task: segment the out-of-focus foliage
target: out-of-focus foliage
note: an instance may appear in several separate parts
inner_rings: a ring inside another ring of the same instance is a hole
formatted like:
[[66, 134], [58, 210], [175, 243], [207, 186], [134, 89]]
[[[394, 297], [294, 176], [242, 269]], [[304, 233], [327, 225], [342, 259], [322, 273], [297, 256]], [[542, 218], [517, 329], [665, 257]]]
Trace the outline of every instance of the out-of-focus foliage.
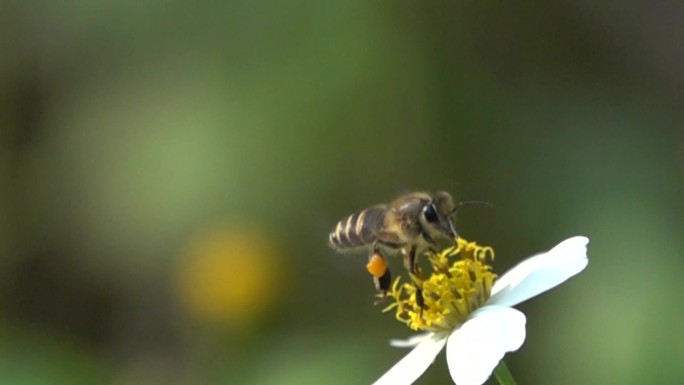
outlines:
[[[528, 339], [522, 350], [507, 359], [519, 383], [671, 383], [681, 381], [684, 337], [680, 332], [684, 312], [680, 303], [684, 217], [684, 56], [684, 7], [677, 3], [621, 3], [620, 8], [589, 2], [529, 4], [358, 2], [331, 1], [303, 3], [60, 2], [46, 3], [9, 1], [0, 5], [0, 349], [0, 383], [15, 384], [343, 384], [371, 382], [405, 353], [387, 346], [388, 339], [411, 333], [372, 303], [374, 292], [363, 255], [338, 255], [326, 247], [327, 233], [342, 216], [410, 190], [446, 189], [458, 198], [493, 201], [494, 209], [468, 208], [459, 212], [457, 228], [467, 238], [496, 247], [498, 272], [570, 235], [590, 236], [590, 267], [569, 284], [521, 306], [528, 316]], [[448, 373], [441, 359], [418, 383], [445, 383]], [[393, 259], [393, 271], [401, 273], [401, 261]]]

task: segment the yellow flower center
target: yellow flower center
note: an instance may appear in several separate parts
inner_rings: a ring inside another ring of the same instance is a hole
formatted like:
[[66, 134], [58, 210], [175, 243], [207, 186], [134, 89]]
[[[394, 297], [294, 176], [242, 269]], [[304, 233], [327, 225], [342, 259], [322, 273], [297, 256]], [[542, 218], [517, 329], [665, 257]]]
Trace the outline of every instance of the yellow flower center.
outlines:
[[[423, 280], [412, 275], [413, 283], [400, 283], [400, 278], [396, 279], [388, 295], [395, 301], [382, 311], [386, 312], [396, 308], [396, 319], [406, 324], [413, 330], [425, 330], [433, 332], [450, 331], [464, 323], [472, 312], [483, 305], [490, 296], [492, 285], [496, 277], [490, 265], [486, 264], [486, 259], [494, 260], [494, 251], [491, 247], [483, 246], [458, 238], [456, 244], [437, 253], [428, 252], [427, 256], [430, 263], [432, 272], [428, 278]], [[421, 288], [424, 304], [422, 308], [416, 300], [416, 287]]]

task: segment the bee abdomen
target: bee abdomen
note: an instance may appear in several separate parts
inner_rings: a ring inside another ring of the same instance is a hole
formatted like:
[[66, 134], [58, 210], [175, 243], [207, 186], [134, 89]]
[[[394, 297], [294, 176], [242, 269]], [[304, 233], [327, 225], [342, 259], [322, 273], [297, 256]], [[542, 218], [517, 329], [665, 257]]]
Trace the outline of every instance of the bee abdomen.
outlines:
[[346, 249], [364, 246], [371, 243], [376, 239], [373, 235], [374, 231], [382, 225], [384, 217], [384, 210], [380, 208], [372, 208], [349, 216], [339, 221], [336, 227], [329, 235], [329, 242], [331, 246], [336, 249]]

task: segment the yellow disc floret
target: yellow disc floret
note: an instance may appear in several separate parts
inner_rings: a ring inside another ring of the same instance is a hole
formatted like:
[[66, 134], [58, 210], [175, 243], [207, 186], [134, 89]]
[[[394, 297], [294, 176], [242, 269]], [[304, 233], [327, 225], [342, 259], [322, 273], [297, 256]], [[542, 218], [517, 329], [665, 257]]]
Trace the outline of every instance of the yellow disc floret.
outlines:
[[[456, 245], [435, 253], [427, 253], [432, 269], [430, 276], [423, 281], [412, 275], [413, 283], [401, 283], [399, 278], [395, 281], [391, 290], [387, 295], [395, 301], [383, 311], [396, 310], [396, 318], [414, 330], [425, 330], [434, 332], [449, 331], [462, 324], [472, 312], [484, 304], [490, 296], [492, 285], [496, 277], [486, 260], [495, 258], [493, 248], [480, 246], [475, 243], [458, 238]], [[416, 286], [421, 287], [424, 305], [420, 306], [416, 300]]]

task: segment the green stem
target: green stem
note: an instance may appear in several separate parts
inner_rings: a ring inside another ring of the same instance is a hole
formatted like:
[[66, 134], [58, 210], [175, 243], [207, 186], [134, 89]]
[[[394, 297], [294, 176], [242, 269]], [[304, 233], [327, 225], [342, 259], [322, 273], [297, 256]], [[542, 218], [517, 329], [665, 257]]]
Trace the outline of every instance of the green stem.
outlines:
[[502, 359], [494, 370], [494, 374], [498, 381], [500, 385], [516, 385], [516, 383], [504, 361]]

